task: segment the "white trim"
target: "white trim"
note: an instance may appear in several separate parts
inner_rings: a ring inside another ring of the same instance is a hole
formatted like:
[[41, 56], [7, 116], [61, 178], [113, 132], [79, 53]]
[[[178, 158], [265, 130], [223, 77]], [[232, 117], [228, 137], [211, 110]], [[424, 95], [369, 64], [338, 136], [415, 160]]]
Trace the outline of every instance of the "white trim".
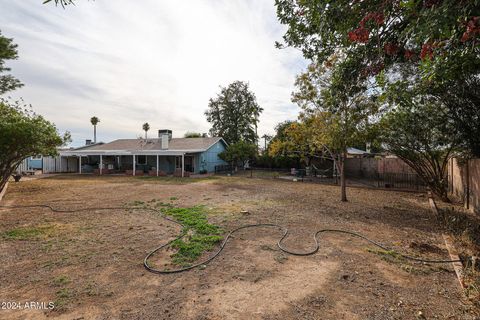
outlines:
[[142, 151], [134, 150], [130, 151], [124, 150], [119, 150], [97, 151], [90, 151], [84, 150], [86, 151], [72, 151], [60, 152], [60, 155], [65, 156], [95, 155], [116, 156], [123, 155], [127, 156], [132, 155], [146, 155], [146, 156], [150, 155], [169, 156], [180, 156], [185, 153], [195, 153], [204, 152], [204, 150], [199, 150], [179, 151], [181, 150], [171, 151], [154, 150]]
[[135, 176], [136, 172], [136, 155], [133, 155], [133, 176]]
[[158, 178], [159, 174], [159, 156], [157, 153], [156, 158], [156, 175]]
[[100, 156], [100, 163], [99, 170], [99, 174], [102, 175], [103, 162], [103, 158], [101, 154]]
[[183, 179], [184, 175], [184, 168], [185, 160], [184, 162], [185, 156], [185, 154], [182, 154], [182, 175], [181, 175]]

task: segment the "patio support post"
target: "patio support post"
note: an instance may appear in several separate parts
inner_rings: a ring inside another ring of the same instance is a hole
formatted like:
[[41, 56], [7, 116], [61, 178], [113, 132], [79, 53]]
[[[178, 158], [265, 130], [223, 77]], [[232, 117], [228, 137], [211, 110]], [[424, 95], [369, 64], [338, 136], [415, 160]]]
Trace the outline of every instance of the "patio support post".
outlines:
[[181, 175], [183, 179], [184, 175], [184, 158], [185, 154], [182, 154], [182, 175]]
[[136, 161], [135, 157], [136, 158], [134, 154], [133, 156], [133, 176], [135, 176], [136, 166]]
[[156, 175], [158, 178], [159, 174], [159, 156], [157, 153], [156, 160]]
[[59, 170], [61, 174], [62, 170], [62, 156], [61, 155], [59, 156], [60, 162], [60, 170]]
[[79, 174], [83, 173], [82, 172], [82, 166], [81, 168], [82, 163], [81, 165], [82, 160], [82, 156], [79, 156]]
[[101, 154], [100, 156], [100, 163], [99, 170], [99, 174], [102, 175], [103, 162], [103, 158]]

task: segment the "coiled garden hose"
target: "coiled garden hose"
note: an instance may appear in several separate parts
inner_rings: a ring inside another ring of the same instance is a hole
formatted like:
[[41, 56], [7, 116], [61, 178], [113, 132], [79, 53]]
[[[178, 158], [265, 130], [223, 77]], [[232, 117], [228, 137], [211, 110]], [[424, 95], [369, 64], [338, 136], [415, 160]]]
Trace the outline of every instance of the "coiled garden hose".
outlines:
[[[366, 241], [371, 244], [386, 251], [392, 252], [405, 259], [425, 263], [450, 263], [463, 262], [460, 260], [432, 260], [415, 257], [400, 253], [380, 243], [370, 239], [363, 235], [356, 232], [338, 229], [321, 229], [315, 232], [313, 236], [315, 247], [310, 251], [302, 252], [292, 251], [285, 248], [282, 243], [287, 237], [289, 232], [287, 228], [277, 224], [267, 223], [254, 224], [244, 225], [232, 230], [227, 234], [217, 250], [211, 256], [200, 262], [186, 267], [172, 270], [159, 270], [149, 265], [148, 261], [150, 257], [160, 250], [170, 245], [171, 243], [184, 237], [187, 234], [183, 231], [179, 236], [172, 240], [155, 248], [146, 255], [143, 263], [145, 268], [152, 273], [163, 274], [178, 273], [204, 266], [218, 257], [225, 247], [227, 243], [234, 233], [247, 228], [268, 227], [276, 228], [282, 231], [283, 234], [277, 243], [278, 248], [283, 252], [291, 255], [300, 256], [307, 256], [312, 255], [318, 252], [320, 248], [319, 241], [319, 235], [323, 233], [340, 233], [356, 237]], [[49, 205], [28, 205], [24, 206], [0, 206], [0, 208], [14, 209], [27, 208], [46, 208], [57, 213], [72, 213], [84, 211], [99, 210], [144, 210], [159, 213], [158, 210], [151, 208], [127, 207], [95, 207], [75, 209], [58, 209], [54, 208]], [[183, 224], [162, 214], [161, 217], [184, 228]]]

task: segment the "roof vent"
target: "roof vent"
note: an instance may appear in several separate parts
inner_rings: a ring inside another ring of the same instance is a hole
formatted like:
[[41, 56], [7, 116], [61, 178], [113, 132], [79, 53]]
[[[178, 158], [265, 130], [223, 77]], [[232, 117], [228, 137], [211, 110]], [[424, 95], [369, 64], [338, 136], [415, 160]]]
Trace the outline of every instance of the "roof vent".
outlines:
[[88, 139], [86, 139], [85, 145], [87, 145], [87, 146], [92, 144], [92, 140]]

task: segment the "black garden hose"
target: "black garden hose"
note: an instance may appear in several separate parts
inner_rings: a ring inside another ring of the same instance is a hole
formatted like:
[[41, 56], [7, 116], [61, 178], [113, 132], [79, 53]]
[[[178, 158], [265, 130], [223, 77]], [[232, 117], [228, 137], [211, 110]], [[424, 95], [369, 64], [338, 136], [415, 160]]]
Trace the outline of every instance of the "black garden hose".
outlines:
[[[318, 252], [320, 248], [319, 241], [319, 235], [322, 233], [341, 233], [356, 237], [364, 240], [375, 246], [387, 251], [393, 252], [402, 258], [418, 262], [427, 263], [448, 263], [463, 262], [460, 260], [432, 260], [414, 257], [405, 254], [399, 253], [384, 245], [368, 238], [362, 234], [351, 231], [336, 229], [321, 229], [315, 232], [313, 236], [315, 245], [312, 250], [304, 252], [298, 252], [289, 250], [282, 246], [283, 240], [287, 237], [289, 232], [287, 228], [276, 224], [268, 223], [260, 223], [241, 226], [230, 231], [225, 237], [217, 251], [213, 253], [210, 257], [198, 263], [182, 268], [171, 270], [161, 270], [151, 267], [148, 263], [148, 259], [157, 252], [171, 244], [173, 242], [184, 237], [185, 233], [183, 232], [176, 238], [155, 248], [146, 255], [144, 259], [144, 266], [149, 272], [160, 274], [179, 273], [199, 267], [204, 266], [215, 259], [223, 250], [227, 243], [234, 233], [243, 229], [261, 227], [272, 227], [283, 231], [283, 234], [277, 243], [278, 248], [283, 252], [291, 255], [300, 256], [307, 256], [312, 255]], [[159, 213], [158, 210], [150, 208], [128, 207], [97, 207], [74, 209], [69, 210], [65, 209], [56, 209], [48, 205], [27, 205], [25, 206], [0, 206], [0, 208], [47, 208], [53, 212], [62, 213], [70, 213], [95, 210], [145, 210]], [[163, 218], [184, 228], [183, 224], [162, 214]]]

